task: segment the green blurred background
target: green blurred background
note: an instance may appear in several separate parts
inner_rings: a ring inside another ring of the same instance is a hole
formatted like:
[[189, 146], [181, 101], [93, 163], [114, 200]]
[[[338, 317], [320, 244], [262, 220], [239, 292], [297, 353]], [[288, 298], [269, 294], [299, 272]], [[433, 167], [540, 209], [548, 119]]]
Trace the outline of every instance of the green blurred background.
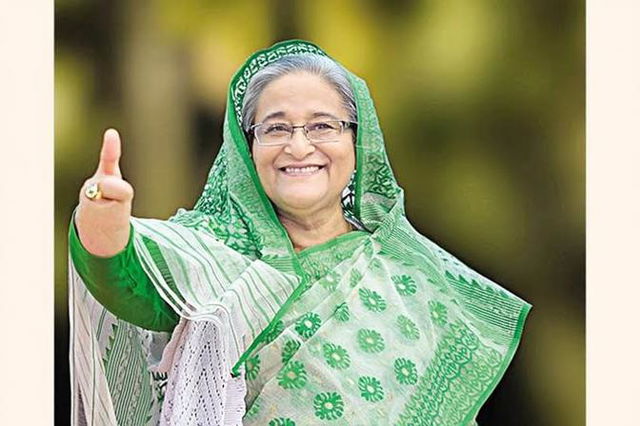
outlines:
[[123, 138], [122, 174], [136, 188], [135, 216], [167, 218], [179, 207], [192, 207], [220, 145], [226, 91], [231, 75], [252, 52], [282, 39], [303, 38], [317, 43], [340, 62], [367, 81], [377, 107], [392, 165], [406, 193], [408, 215], [417, 228], [463, 261], [533, 304], [521, 346], [505, 377], [478, 416], [479, 425], [582, 425], [585, 421], [585, 293], [584, 289], [585, 253], [585, 23], [584, 2], [571, 0], [501, 1], [478, 0], [312, 1], [275, 0], [265, 1], [122, 1], [56, 0], [55, 27], [56, 360], [56, 424], [68, 424], [69, 404], [66, 238], [68, 222], [81, 185], [97, 166], [102, 131], [110, 125], [119, 129]]

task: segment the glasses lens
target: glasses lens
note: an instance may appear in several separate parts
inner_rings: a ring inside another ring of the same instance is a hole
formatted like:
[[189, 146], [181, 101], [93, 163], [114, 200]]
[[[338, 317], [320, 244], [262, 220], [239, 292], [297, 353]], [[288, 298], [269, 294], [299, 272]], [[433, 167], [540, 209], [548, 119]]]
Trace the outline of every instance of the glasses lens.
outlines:
[[259, 143], [266, 145], [277, 145], [286, 143], [289, 140], [292, 130], [291, 126], [285, 123], [265, 123], [256, 127], [256, 133]]
[[324, 121], [320, 122], [307, 123], [306, 127], [307, 131], [307, 135], [310, 140], [317, 141], [333, 141], [337, 139], [342, 132], [342, 125], [340, 121]]

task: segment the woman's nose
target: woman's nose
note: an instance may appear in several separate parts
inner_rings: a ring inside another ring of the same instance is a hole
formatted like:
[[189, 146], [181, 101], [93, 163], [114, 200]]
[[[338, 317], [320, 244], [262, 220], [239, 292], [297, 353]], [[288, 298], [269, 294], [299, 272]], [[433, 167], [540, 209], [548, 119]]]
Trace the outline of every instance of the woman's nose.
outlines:
[[285, 152], [291, 155], [295, 158], [302, 159], [315, 150], [315, 146], [309, 141], [304, 133], [303, 129], [295, 129], [291, 138], [291, 139], [285, 148]]

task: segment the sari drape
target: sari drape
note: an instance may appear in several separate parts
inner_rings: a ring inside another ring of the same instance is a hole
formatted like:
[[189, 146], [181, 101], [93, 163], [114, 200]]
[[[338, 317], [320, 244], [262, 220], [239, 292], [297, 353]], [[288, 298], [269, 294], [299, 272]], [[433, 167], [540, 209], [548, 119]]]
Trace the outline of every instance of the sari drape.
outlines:
[[257, 177], [240, 123], [242, 100], [250, 79], [260, 69], [286, 55], [327, 54], [310, 42], [292, 39], [253, 54], [234, 76], [229, 87], [222, 143], [200, 198], [191, 211], [182, 209], [168, 221], [132, 218], [135, 250], [142, 266], [163, 299], [182, 317], [172, 335], [144, 330], [114, 317], [88, 293], [70, 261], [74, 425], [86, 419], [89, 424], [241, 424], [298, 425], [338, 424], [361, 425], [470, 425], [503, 375], [515, 353], [531, 305], [469, 267], [413, 228], [404, 213], [404, 196], [392, 173], [373, 102], [364, 81], [348, 72], [357, 105], [356, 171], [343, 200], [344, 215], [362, 225], [363, 230], [351, 232], [328, 242], [296, 253]]

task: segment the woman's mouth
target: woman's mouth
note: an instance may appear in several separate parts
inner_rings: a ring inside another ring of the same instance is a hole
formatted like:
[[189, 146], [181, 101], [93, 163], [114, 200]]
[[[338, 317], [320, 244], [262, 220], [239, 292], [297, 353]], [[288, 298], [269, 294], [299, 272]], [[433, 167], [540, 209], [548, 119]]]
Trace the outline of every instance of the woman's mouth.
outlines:
[[296, 167], [285, 167], [279, 168], [285, 175], [295, 177], [309, 176], [318, 173], [325, 166], [313, 165], [314, 166]]

